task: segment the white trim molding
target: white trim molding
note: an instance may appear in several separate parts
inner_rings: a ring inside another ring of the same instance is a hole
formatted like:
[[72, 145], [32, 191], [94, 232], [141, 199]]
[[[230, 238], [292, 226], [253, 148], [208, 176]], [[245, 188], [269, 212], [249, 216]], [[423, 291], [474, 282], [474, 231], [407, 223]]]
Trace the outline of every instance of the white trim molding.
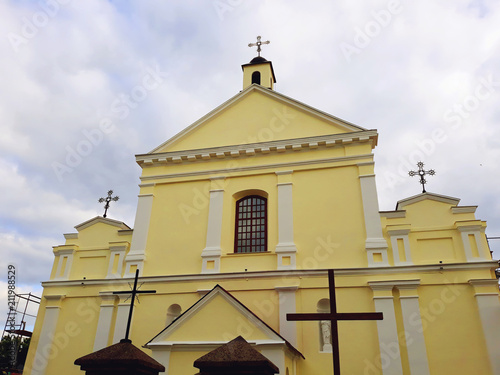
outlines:
[[[394, 263], [397, 266], [412, 265], [411, 253], [410, 248], [409, 235], [410, 229], [388, 229], [387, 232], [390, 237], [393, 255]], [[402, 252], [406, 258], [403, 260], [401, 260], [400, 255], [400, 250], [404, 250]], [[400, 249], [400, 245], [399, 240], [402, 240], [403, 249]]]
[[95, 337], [93, 350], [94, 352], [98, 350], [102, 349], [108, 346], [112, 320], [115, 303], [118, 297], [110, 292], [100, 292], [101, 302], [97, 327]]
[[140, 194], [139, 196], [135, 220], [131, 246], [128, 254], [125, 259], [126, 264], [124, 277], [133, 277], [135, 273], [132, 267], [136, 267], [141, 274], [142, 272], [143, 265], [146, 258], [146, 247], [153, 202], [154, 194]]
[[367, 282], [373, 292], [373, 296], [375, 307], [375, 312], [383, 312], [383, 320], [378, 320], [377, 324], [379, 344], [380, 356], [389, 355], [390, 359], [387, 364], [383, 369], [383, 375], [402, 375], [403, 373], [401, 358], [400, 347], [397, 329], [394, 305], [394, 298], [392, 292], [395, 283], [388, 281]]
[[486, 252], [483, 246], [481, 239], [481, 229], [484, 227], [480, 224], [476, 224], [468, 225], [467, 226], [468, 222], [457, 222], [455, 224], [461, 235], [462, 240], [467, 261], [472, 262], [481, 262], [487, 260], [485, 256]]
[[129, 247], [129, 242], [121, 242], [119, 243], [110, 243], [110, 253], [109, 258], [108, 269], [106, 278], [116, 279], [122, 277], [123, 270], [123, 266], [125, 258], [126, 253]]
[[223, 208], [224, 189], [214, 187], [223, 187], [225, 177], [213, 177], [211, 180], [211, 186], [209, 204], [209, 208], [207, 228], [206, 245], [201, 254], [202, 260], [202, 268], [201, 273], [220, 273], [221, 267], [221, 256], [222, 252], [221, 247]]
[[498, 288], [498, 281], [495, 279], [473, 279], [468, 282], [474, 288], [475, 296], [487, 349], [489, 355], [489, 359], [492, 370], [492, 374], [496, 375], [500, 375], [500, 335], [497, 333], [500, 332], [500, 306]]
[[274, 288], [278, 292], [279, 300], [279, 333], [294, 346], [298, 345], [297, 344], [297, 327], [296, 322], [287, 320], [285, 316], [289, 313], [296, 313], [296, 291], [298, 290], [298, 286], [287, 286], [279, 287], [279, 286]]
[[74, 245], [70, 245], [70, 249], [65, 246], [67, 248], [55, 248], [53, 252], [57, 256], [59, 256], [58, 264], [57, 265], [53, 280], [56, 281], [69, 280], [70, 273], [75, 252], [79, 248]]
[[425, 341], [423, 333], [424, 331], [422, 324], [417, 288], [420, 284], [420, 279], [416, 280], [408, 280], [394, 285], [400, 290], [400, 301], [403, 318], [403, 323], [406, 337], [408, 358], [410, 369], [411, 374], [430, 375]]
[[293, 219], [293, 202], [292, 189], [293, 185], [291, 181], [293, 171], [283, 171], [279, 172], [275, 172], [278, 180], [277, 186], [278, 194], [278, 234], [279, 240], [275, 250], [277, 257], [277, 270], [287, 270], [296, 269], [296, 258], [297, 248], [294, 242]]
[[364, 216], [365, 222], [366, 236], [365, 248], [367, 252], [368, 262], [368, 267], [382, 267], [389, 266], [387, 250], [388, 246], [386, 241], [383, 237], [381, 221], [379, 211], [378, 199], [374, 174], [359, 175]]
[[[127, 294], [118, 294], [119, 302], [117, 308], [114, 331], [113, 337], [112, 344], [118, 343], [121, 339], [125, 338], [126, 329], [128, 316], [130, 308], [130, 302], [124, 302], [131, 296]], [[134, 312], [131, 317], [133, 318]]]

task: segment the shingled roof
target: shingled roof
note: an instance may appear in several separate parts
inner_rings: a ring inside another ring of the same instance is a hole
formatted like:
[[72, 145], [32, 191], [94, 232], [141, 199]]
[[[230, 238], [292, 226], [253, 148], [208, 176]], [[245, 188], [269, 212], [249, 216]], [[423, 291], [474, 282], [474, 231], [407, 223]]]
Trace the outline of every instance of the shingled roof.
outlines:
[[[206, 371], [212, 371], [216, 369], [228, 368], [252, 370], [259, 373], [266, 374], [275, 374], [279, 373], [278, 367], [271, 362], [263, 355], [256, 350], [242, 337], [239, 336], [230, 342], [219, 347], [198, 359], [194, 362], [194, 366], [200, 369], [202, 374]], [[232, 370], [236, 375], [237, 371]]]

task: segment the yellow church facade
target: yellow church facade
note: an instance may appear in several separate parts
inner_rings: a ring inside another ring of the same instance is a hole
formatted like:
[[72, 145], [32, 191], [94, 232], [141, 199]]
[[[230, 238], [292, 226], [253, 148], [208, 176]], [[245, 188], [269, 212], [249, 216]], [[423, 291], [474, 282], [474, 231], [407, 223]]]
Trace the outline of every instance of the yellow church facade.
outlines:
[[288, 313], [329, 312], [327, 269], [335, 269], [338, 312], [383, 312], [383, 321], [347, 321], [339, 323], [340, 359], [343, 374], [500, 374], [500, 310], [498, 286], [494, 271], [499, 264], [491, 258], [485, 234], [486, 223], [475, 218], [475, 206], [460, 206], [457, 198], [426, 192], [399, 201], [394, 211], [379, 211], [373, 160], [378, 137], [377, 131], [364, 129], [274, 91], [275, 76], [272, 63], [259, 56], [243, 66], [243, 90], [168, 141], [148, 153], [135, 156], [142, 170], [137, 212], [133, 228], [118, 220], [96, 217], [75, 227], [76, 233], [65, 234], [66, 244], [54, 247], [54, 264], [49, 279], [42, 283], [44, 290], [25, 369], [25, 374], [82, 374], [73, 360], [120, 341], [125, 335], [130, 299], [112, 292], [128, 290], [138, 269], [143, 290], [156, 290], [154, 294], [142, 294], [134, 308], [130, 337], [132, 342], [165, 366], [167, 375], [195, 375], [194, 360], [240, 335], [278, 367], [282, 375], [332, 374], [332, 348], [328, 321], [291, 322], [285, 318]]

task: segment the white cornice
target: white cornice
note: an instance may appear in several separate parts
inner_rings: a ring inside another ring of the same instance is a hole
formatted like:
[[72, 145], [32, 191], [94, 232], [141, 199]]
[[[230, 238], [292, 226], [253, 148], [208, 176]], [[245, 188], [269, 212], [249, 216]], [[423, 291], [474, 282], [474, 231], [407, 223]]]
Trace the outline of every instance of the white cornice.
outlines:
[[102, 217], [101, 216], [97, 216], [78, 225], [74, 227], [79, 232], [84, 229], [98, 223], [102, 223], [114, 226], [119, 228], [123, 230], [130, 230], [131, 228], [123, 222], [116, 220], [111, 219]]
[[202, 161], [213, 159], [233, 158], [254, 156], [257, 154], [280, 153], [285, 152], [296, 152], [299, 150], [307, 150], [337, 146], [355, 142], [359, 143], [372, 142], [372, 148], [376, 145], [378, 135], [375, 130], [362, 130], [364, 131], [308, 137], [247, 144], [234, 145], [201, 149], [187, 150], [168, 152], [136, 155], [136, 161], [141, 167], [146, 166]]
[[404, 210], [400, 210], [398, 211], [380, 211], [379, 213], [381, 217], [385, 217], [390, 219], [395, 218], [405, 218], [406, 216], [406, 211]]
[[451, 209], [453, 214], [470, 213], [475, 213], [478, 206], [458, 206], [456, 207], [452, 207]]
[[457, 206], [460, 201], [460, 199], [448, 196], [432, 193], [426, 192], [407, 198], [398, 201], [396, 207], [396, 211], [401, 209], [406, 206], [425, 200], [432, 200], [444, 203], [451, 204], [449, 205]]
[[337, 163], [359, 160], [360, 159], [372, 159], [374, 154], [364, 154], [362, 155], [348, 156], [320, 159], [301, 161], [258, 165], [254, 166], [242, 167], [238, 166], [234, 168], [214, 169], [191, 172], [146, 176], [141, 177], [141, 181], [145, 181], [176, 178], [186, 178], [200, 176], [210, 176], [215, 174], [226, 173], [226, 178], [239, 172], [244, 172], [259, 171], [265, 169], [271, 169], [273, 174], [277, 168], [292, 167], [297, 167], [306, 166], [310, 169], [311, 166], [316, 164]]
[[[323, 276], [327, 275], [327, 269], [323, 270], [281, 270], [227, 273], [203, 274], [173, 275], [169, 276], [141, 276], [140, 281], [146, 283], [166, 282], [205, 281], [211, 280], [215, 281], [241, 279], [272, 278], [281, 279], [286, 276], [288, 278], [292, 277]], [[485, 261], [483, 262], [457, 263], [436, 264], [428, 265], [414, 265], [394, 266], [370, 268], [354, 268], [336, 269], [334, 273], [338, 276], [380, 275], [425, 272], [434, 271], [451, 270], [458, 271], [463, 270], [486, 269], [493, 269], [498, 268], [498, 261]], [[126, 285], [133, 280], [133, 277], [129, 278], [115, 279], [111, 280], [105, 279], [86, 280], [84, 285], [104, 285], [111, 284], [115, 285], [122, 284]], [[48, 281], [42, 282], [42, 287], [58, 287], [81, 286], [82, 280], [67, 280], [65, 281]]]

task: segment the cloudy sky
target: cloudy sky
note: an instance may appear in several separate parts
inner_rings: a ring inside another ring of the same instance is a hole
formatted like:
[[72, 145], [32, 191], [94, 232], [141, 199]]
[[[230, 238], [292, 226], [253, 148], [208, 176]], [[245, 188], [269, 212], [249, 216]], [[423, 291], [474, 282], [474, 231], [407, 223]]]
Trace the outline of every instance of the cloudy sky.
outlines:
[[[460, 198], [462, 205], [479, 205], [476, 216], [488, 222], [487, 235], [500, 237], [500, 205], [498, 200], [500, 147], [500, 3], [494, 0], [390, 1], [373, 1], [221, 0], [193, 1], [5, 0], [0, 3], [0, 242], [1, 249], [0, 322], [5, 321], [7, 264], [16, 265], [18, 292], [34, 292], [41, 296], [40, 281], [48, 279], [53, 259], [52, 246], [64, 243], [63, 233], [74, 232], [74, 226], [104, 212], [97, 200], [112, 188], [121, 199], [112, 205], [109, 216], [133, 226], [141, 170], [135, 163], [134, 154], [146, 153], [241, 90], [242, 78], [241, 66], [257, 54], [246, 45], [260, 35], [272, 44], [263, 47], [263, 56], [273, 61], [279, 92], [368, 129], [379, 129], [379, 144], [375, 151], [377, 182], [381, 210], [392, 210], [398, 200], [421, 192], [416, 178], [407, 177], [407, 171], [421, 160], [438, 174], [429, 178], [428, 191]], [[491, 240], [491, 246], [500, 257], [500, 241]]]

